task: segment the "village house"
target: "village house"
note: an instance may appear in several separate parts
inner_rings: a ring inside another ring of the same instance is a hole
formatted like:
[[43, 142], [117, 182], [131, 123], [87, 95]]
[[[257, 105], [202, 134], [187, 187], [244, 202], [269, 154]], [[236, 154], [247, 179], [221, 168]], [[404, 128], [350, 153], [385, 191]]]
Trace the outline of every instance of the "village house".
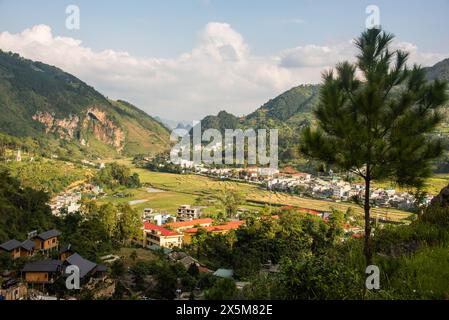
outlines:
[[86, 283], [92, 279], [100, 279], [104, 278], [107, 270], [107, 266], [97, 264], [84, 258], [77, 253], [75, 253], [67, 258], [64, 262], [63, 265], [64, 272], [64, 276], [68, 276], [70, 273], [66, 271], [68, 266], [78, 266], [80, 273], [80, 279], [81, 283]]
[[166, 248], [170, 249], [175, 248], [180, 248], [182, 245], [182, 240], [183, 236], [179, 233], [156, 225], [148, 222], [144, 222], [144, 232], [143, 247], [148, 248], [152, 246], [152, 245], [156, 245], [162, 248]]
[[202, 214], [202, 210], [204, 207], [199, 206], [183, 205], [179, 207], [177, 212], [179, 217], [181, 221], [198, 219], [200, 218]]
[[22, 276], [25, 281], [29, 284], [37, 284], [44, 285], [53, 283], [61, 276], [62, 272], [62, 262], [58, 260], [45, 260], [25, 264], [22, 270]]
[[11, 258], [14, 259], [20, 258], [20, 252], [21, 242], [18, 241], [14, 239], [0, 245], [0, 252], [5, 252], [9, 254], [10, 254]]
[[58, 230], [50, 230], [45, 232], [44, 232], [33, 237], [32, 238], [35, 244], [35, 250], [38, 250], [45, 254], [49, 254], [51, 251], [58, 250], [59, 246], [59, 238], [61, 234]]
[[34, 255], [34, 251], [35, 245], [33, 241], [29, 240], [27, 240], [23, 242], [13, 239], [0, 245], [0, 252], [4, 252], [9, 253], [12, 259], [17, 259], [21, 257], [30, 257]]
[[34, 255], [35, 251], [35, 242], [29, 239], [27, 240], [25, 240], [21, 245], [21, 253], [21, 257], [31, 257]]
[[64, 261], [69, 257], [75, 253], [75, 251], [73, 250], [71, 245], [70, 244], [61, 247], [58, 253], [59, 255], [59, 260]]
[[149, 221], [147, 222], [153, 223], [159, 226], [172, 222], [176, 222], [177, 218], [176, 216], [169, 214], [167, 214], [157, 213], [154, 212], [150, 214], [146, 213], [144, 213], [144, 220]]

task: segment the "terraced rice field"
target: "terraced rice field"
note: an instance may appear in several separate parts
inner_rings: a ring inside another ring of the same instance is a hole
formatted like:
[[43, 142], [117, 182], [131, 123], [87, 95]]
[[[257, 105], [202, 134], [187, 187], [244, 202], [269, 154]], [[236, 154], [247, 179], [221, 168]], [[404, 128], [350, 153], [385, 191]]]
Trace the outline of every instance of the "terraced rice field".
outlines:
[[[174, 212], [180, 204], [192, 204], [199, 197], [209, 197], [216, 194], [225, 188], [232, 189], [237, 189], [243, 193], [248, 203], [246, 206], [249, 209], [260, 208], [267, 204], [279, 206], [294, 206], [323, 211], [328, 211], [333, 208], [344, 211], [352, 207], [358, 214], [363, 214], [363, 209], [358, 205], [351, 203], [339, 203], [322, 200], [303, 198], [283, 193], [270, 192], [261, 188], [256, 185], [226, 181], [221, 181], [202, 176], [192, 175], [181, 175], [151, 172], [144, 169], [133, 168], [133, 170], [139, 174], [142, 182], [150, 184], [154, 188], [166, 191], [161, 193], [152, 193], [142, 194], [140, 190], [136, 199], [148, 199], [149, 201], [144, 204], [135, 207], [140, 209], [145, 207], [149, 207], [170, 212]], [[411, 214], [395, 209], [373, 208], [372, 213], [374, 217], [386, 218], [394, 220], [401, 220], [407, 218]]]

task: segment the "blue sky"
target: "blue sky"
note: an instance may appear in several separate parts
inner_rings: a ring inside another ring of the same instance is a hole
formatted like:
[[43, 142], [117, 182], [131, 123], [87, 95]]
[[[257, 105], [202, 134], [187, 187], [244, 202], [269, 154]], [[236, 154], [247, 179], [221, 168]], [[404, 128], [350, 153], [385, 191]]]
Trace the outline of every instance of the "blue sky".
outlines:
[[[250, 61], [262, 57], [275, 61], [290, 49], [312, 45], [339, 51], [340, 56], [345, 57], [341, 45], [359, 34], [365, 26], [365, 8], [371, 4], [379, 6], [383, 28], [394, 33], [399, 41], [411, 45], [417, 52], [416, 61], [425, 64], [436, 62], [437, 57], [444, 57], [449, 51], [449, 0], [420, 1], [416, 0], [375, 1], [343, 0], [338, 1], [286, 0], [271, 1], [265, 0], [130, 0], [126, 1], [90, 0], [75, 1], [33, 0], [0, 0], [0, 32], [16, 35], [33, 26], [44, 25], [50, 27], [52, 38], [63, 37], [81, 40], [83, 48], [88, 48], [97, 54], [109, 49], [115, 52], [126, 52], [135, 59], [162, 59], [168, 65], [196, 48], [202, 48], [201, 41], [214, 42], [216, 37], [238, 51], [233, 41], [241, 42], [233, 32], [240, 36], [250, 53], [241, 53]], [[182, 98], [182, 92], [170, 101], [169, 97], [164, 96], [162, 88], [155, 89], [151, 97], [130, 82], [123, 85], [130, 90], [117, 90], [117, 85], [92, 76], [74, 66], [61, 63], [55, 58], [43, 53], [39, 55], [29, 48], [18, 44], [19, 39], [13, 43], [4, 44], [5, 48], [16, 49], [23, 55], [65, 68], [114, 98], [125, 98], [143, 107], [146, 111], [167, 117], [179, 118], [180, 110], [178, 105], [185, 105], [185, 119], [192, 119], [227, 108], [236, 113], [247, 113], [256, 108], [267, 99], [296, 84], [319, 81], [319, 72], [325, 65], [314, 64], [316, 76], [312, 76], [311, 65], [306, 64], [315, 55], [313, 50], [301, 50], [300, 55], [310, 51], [311, 57], [300, 56], [302, 71], [295, 65], [295, 75], [286, 75], [287, 70], [276, 70], [283, 79], [274, 81], [272, 85], [262, 84], [264, 90], [251, 92], [240, 100], [230, 99], [229, 95], [243, 95], [239, 90], [233, 91], [231, 83], [223, 84], [224, 90], [215, 92], [216, 98], [201, 97], [202, 81], [209, 82], [214, 79], [198, 79], [197, 85], [188, 90], [198, 89], [188, 98]], [[65, 29], [65, 8], [70, 4], [78, 5], [81, 11], [81, 29], [74, 31]], [[150, 70], [158, 74], [158, 79], [182, 76], [171, 70], [155, 70], [151, 65]], [[232, 74], [234, 84], [239, 88], [242, 75]], [[244, 79], [249, 91], [252, 85], [248, 82], [254, 81], [254, 87], [259, 86], [254, 79]], [[207, 28], [209, 23], [222, 23], [221, 27]], [[121, 73], [114, 76], [126, 79], [134, 76]], [[185, 86], [179, 84], [179, 90], [186, 90]], [[138, 61], [147, 66], [149, 61]], [[297, 78], [297, 82], [286, 77]], [[262, 70], [260, 74], [270, 74]]]

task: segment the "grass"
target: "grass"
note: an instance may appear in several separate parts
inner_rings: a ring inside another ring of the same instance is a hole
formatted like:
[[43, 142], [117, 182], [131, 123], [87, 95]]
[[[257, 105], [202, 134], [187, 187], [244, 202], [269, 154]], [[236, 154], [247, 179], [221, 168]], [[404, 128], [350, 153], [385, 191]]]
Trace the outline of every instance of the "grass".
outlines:
[[[147, 202], [135, 205], [134, 208], [141, 210], [145, 208], [152, 208], [164, 212], [171, 213], [175, 213], [178, 207], [183, 204], [194, 204], [198, 198], [209, 198], [216, 195], [225, 188], [238, 190], [245, 196], [246, 202], [240, 207], [256, 211], [262, 209], [265, 205], [282, 206], [293, 206], [311, 209], [321, 211], [331, 211], [332, 208], [343, 211], [351, 208], [358, 214], [363, 215], [363, 208], [353, 203], [349, 203], [341, 202], [339, 203], [323, 200], [304, 198], [283, 193], [270, 192], [257, 185], [228, 181], [223, 181], [196, 175], [182, 175], [156, 172], [134, 167], [130, 159], [121, 159], [116, 162], [130, 167], [132, 171], [138, 173], [142, 183], [150, 184], [153, 188], [161, 190], [161, 192], [151, 193], [147, 192], [145, 188], [128, 190], [125, 191], [131, 194], [128, 198], [118, 199], [110, 196], [102, 200], [116, 203], [127, 202], [134, 200], [147, 200]], [[410, 213], [395, 209], [387, 208], [373, 208], [371, 212], [374, 218], [378, 215], [382, 218], [385, 217], [397, 221], [405, 219], [410, 216]], [[207, 214], [219, 210], [212, 205], [204, 211]]]
[[[351, 207], [357, 214], [363, 214], [363, 209], [358, 205], [351, 203], [337, 203], [323, 200], [309, 199], [287, 194], [270, 192], [256, 185], [226, 181], [221, 181], [202, 176], [192, 175], [181, 175], [165, 173], [152, 172], [148, 170], [136, 168], [132, 166], [130, 161], [121, 160], [121, 163], [131, 166], [133, 171], [139, 174], [141, 181], [150, 185], [155, 188], [164, 191], [157, 193], [148, 193], [143, 189], [135, 190], [131, 190], [132, 196], [128, 198], [118, 200], [113, 198], [106, 200], [119, 201], [142, 200], [148, 200], [147, 202], [136, 205], [135, 208], [140, 210], [147, 207], [171, 213], [175, 213], [179, 205], [186, 204], [193, 204], [197, 198], [207, 198], [215, 195], [226, 187], [230, 189], [236, 189], [242, 192], [247, 202], [243, 207], [252, 210], [260, 210], [265, 204], [279, 206], [294, 206], [323, 211], [329, 211], [333, 208], [344, 211]], [[401, 220], [408, 217], [410, 213], [394, 209], [373, 208], [372, 211], [373, 216], [379, 215], [394, 220]], [[212, 205], [209, 211], [215, 210]]]

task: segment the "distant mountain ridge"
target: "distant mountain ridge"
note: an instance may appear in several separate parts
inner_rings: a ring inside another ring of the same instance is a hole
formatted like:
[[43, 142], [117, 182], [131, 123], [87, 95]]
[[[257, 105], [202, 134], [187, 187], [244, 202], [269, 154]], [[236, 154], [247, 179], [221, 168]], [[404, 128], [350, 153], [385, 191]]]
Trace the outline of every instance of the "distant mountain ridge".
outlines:
[[431, 67], [425, 68], [425, 69], [427, 73], [427, 79], [430, 80], [435, 80], [437, 79], [449, 81], [449, 58], [439, 62], [433, 66]]
[[0, 115], [0, 132], [15, 137], [26, 137], [34, 139], [41, 149], [50, 151], [58, 155], [81, 157], [87, 155], [94, 157], [105, 157], [115, 155], [155, 154], [163, 151], [169, 147], [169, 132], [161, 123], [129, 103], [124, 101], [113, 101], [109, 100], [90, 86], [73, 76], [55, 67], [46, 64], [25, 59], [14, 53], [6, 53], [0, 50], [0, 106], [2, 111]]
[[[225, 129], [244, 129], [251, 128], [255, 129], [266, 128], [279, 128], [279, 140], [280, 158], [287, 162], [297, 156], [299, 133], [300, 129], [308, 125], [314, 121], [313, 109], [319, 102], [320, 85], [309, 84], [295, 87], [270, 100], [255, 111], [244, 117], [237, 117], [229, 113], [222, 111], [215, 116], [208, 116], [203, 119], [201, 123], [203, 131], [212, 128], [222, 131]], [[431, 67], [425, 68], [428, 80], [449, 80], [449, 59], [446, 59]]]

